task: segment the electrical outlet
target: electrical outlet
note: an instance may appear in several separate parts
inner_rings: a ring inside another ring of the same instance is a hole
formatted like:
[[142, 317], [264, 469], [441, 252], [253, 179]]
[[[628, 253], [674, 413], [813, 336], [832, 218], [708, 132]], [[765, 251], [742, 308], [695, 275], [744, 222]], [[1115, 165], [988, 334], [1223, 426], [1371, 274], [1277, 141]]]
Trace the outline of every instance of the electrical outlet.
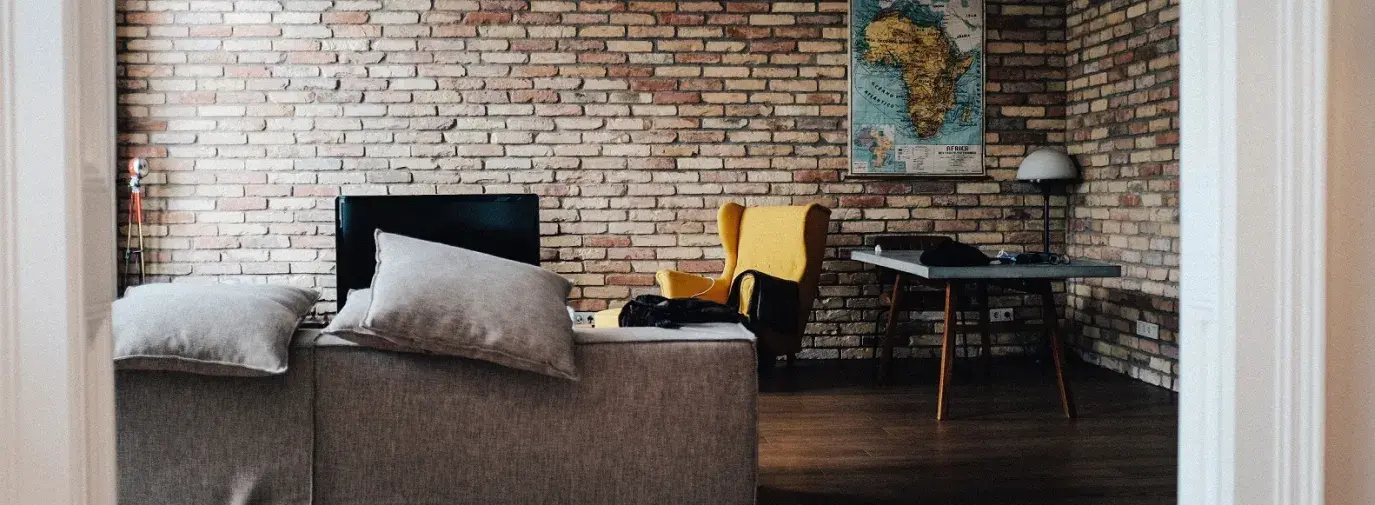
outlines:
[[989, 309], [989, 322], [1009, 322], [1014, 320], [1014, 310], [1010, 308], [1003, 308], [999, 309]]
[[1151, 339], [1159, 339], [1159, 325], [1139, 320], [1136, 323], [1135, 332], [1138, 336]]
[[587, 312], [580, 311], [571, 313], [574, 325], [588, 325], [593, 324], [593, 321], [595, 312]]

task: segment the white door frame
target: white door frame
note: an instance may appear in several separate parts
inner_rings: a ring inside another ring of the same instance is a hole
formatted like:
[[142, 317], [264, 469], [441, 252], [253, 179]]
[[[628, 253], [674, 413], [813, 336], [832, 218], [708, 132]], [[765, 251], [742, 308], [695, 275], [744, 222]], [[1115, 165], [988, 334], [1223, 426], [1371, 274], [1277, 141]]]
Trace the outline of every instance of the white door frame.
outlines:
[[[1324, 500], [1326, 330], [1345, 328], [1357, 310], [1328, 311], [1328, 288], [1375, 294], [1346, 277], [1328, 276], [1329, 262], [1356, 265], [1360, 255], [1328, 254], [1327, 245], [1350, 236], [1328, 236], [1328, 207], [1375, 218], [1368, 203], [1352, 199], [1326, 205], [1329, 182], [1334, 194], [1351, 196], [1353, 183], [1375, 190], [1375, 178], [1355, 170], [1327, 169], [1328, 149], [1342, 162], [1360, 162], [1337, 153], [1373, 151], [1371, 135], [1327, 135], [1325, 117], [1327, 93], [1328, 3], [1342, 16], [1333, 25], [1354, 36], [1330, 39], [1360, 49], [1375, 20], [1358, 0], [1183, 0], [1181, 22], [1182, 209], [1180, 503], [1190, 505], [1319, 504]], [[0, 408], [0, 499], [27, 504], [110, 504], [114, 503], [112, 393], [107, 307], [114, 294], [113, 8], [110, 1], [52, 0], [3, 0], [0, 13]], [[1336, 87], [1372, 76], [1371, 65], [1355, 72], [1334, 72]], [[1352, 113], [1333, 124], [1375, 133]], [[1349, 453], [1343, 440], [1327, 440], [1335, 452]], [[1375, 245], [1375, 239], [1351, 240], [1354, 244]]]
[[0, 0], [0, 504], [113, 505], [115, 500], [113, 390], [109, 308], [115, 294], [115, 242], [114, 5], [110, 0]]
[[1181, 230], [1183, 250], [1181, 292], [1180, 505], [1323, 504], [1325, 373], [1326, 192], [1327, 0], [1185, 0], [1181, 1]]

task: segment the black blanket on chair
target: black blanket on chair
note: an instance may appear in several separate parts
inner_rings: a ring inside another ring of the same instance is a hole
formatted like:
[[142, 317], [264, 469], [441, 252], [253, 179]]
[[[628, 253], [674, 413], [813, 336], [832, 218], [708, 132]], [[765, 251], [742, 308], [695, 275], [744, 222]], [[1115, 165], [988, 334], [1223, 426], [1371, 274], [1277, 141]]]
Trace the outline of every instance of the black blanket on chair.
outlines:
[[[742, 307], [741, 311], [746, 315], [746, 324], [749, 329], [757, 334], [765, 331], [785, 335], [800, 334], [798, 304], [800, 296], [800, 288], [799, 283], [765, 274], [756, 270], [748, 270], [737, 275], [731, 287], [727, 304], [734, 307]], [[743, 294], [745, 284], [751, 285], [746, 298]]]
[[665, 328], [676, 328], [684, 324], [709, 323], [719, 322], [736, 323], [741, 322], [743, 318], [736, 308], [715, 302], [693, 298], [671, 299], [656, 295], [640, 295], [629, 301], [620, 312], [618, 323], [620, 327], [644, 327], [649, 326]]

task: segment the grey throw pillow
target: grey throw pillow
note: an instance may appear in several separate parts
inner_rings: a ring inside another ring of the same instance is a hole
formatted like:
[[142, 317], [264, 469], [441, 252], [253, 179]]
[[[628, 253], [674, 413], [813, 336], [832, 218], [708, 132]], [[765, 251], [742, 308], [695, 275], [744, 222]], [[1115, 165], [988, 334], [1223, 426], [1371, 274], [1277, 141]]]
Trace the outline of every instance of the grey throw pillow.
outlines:
[[412, 348], [387, 339], [383, 336], [374, 334], [370, 331], [362, 328], [362, 322], [371, 303], [371, 289], [350, 290], [347, 303], [342, 307], [323, 331], [323, 333], [335, 336], [366, 347], [398, 352], [424, 353], [423, 350]]
[[128, 370], [164, 370], [210, 375], [241, 376], [265, 376], [283, 373], [287, 370], [289, 344], [301, 317], [308, 312], [319, 296], [315, 291], [290, 286], [230, 284], [203, 285], [174, 283], [144, 285], [131, 288], [113, 306], [113, 327], [116, 368]]
[[565, 303], [572, 286], [568, 280], [544, 269], [478, 252], [377, 231], [377, 266], [371, 289], [371, 301], [357, 330], [410, 350], [475, 359], [570, 380], [576, 380], [572, 326]]

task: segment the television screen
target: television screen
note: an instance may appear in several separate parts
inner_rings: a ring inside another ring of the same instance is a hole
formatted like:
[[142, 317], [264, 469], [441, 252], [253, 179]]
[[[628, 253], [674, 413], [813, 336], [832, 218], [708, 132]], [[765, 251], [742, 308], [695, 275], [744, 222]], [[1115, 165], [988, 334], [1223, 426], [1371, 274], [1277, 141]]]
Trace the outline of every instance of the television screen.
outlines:
[[539, 265], [540, 232], [538, 196], [519, 193], [519, 195], [427, 195], [405, 196], [341, 196], [336, 201], [337, 304], [342, 308], [349, 290], [369, 288], [375, 268], [375, 230], [456, 246], [534, 265]]

